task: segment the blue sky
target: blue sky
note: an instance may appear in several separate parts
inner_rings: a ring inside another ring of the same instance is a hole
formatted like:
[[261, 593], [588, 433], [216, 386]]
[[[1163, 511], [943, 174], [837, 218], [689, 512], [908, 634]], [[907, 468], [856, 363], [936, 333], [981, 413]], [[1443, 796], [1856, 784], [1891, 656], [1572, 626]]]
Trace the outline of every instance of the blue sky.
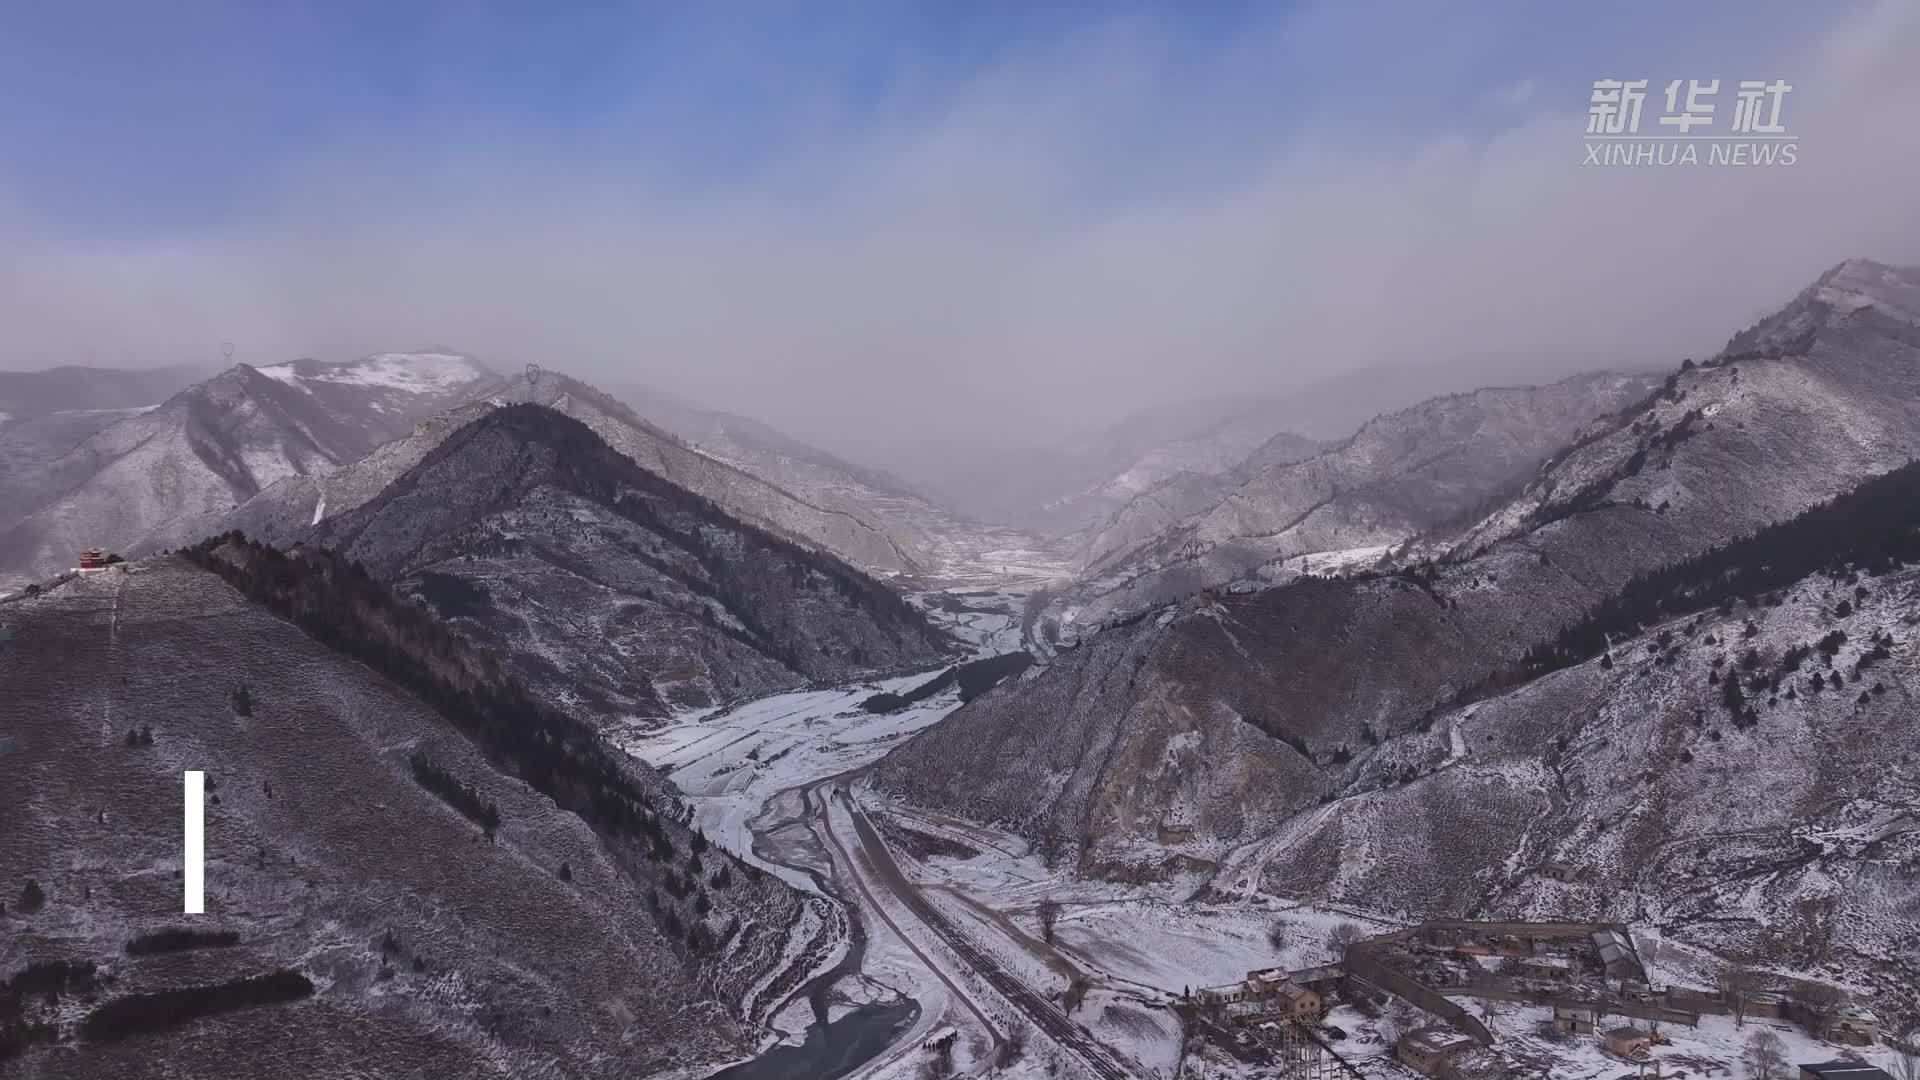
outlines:
[[1075, 194], [1090, 200], [1165, 183], [1207, 184], [1303, 124], [1400, 136], [1478, 129], [1509, 120], [1486, 95], [1522, 84], [1577, 106], [1588, 80], [1619, 69], [1709, 71], [1736, 65], [1759, 44], [1786, 45], [1833, 17], [1821, 4], [1741, 3], [1736, 17], [1710, 5], [1350, 4], [1301, 6], [1221, 0], [1182, 4], [884, 3], [558, 4], [491, 3], [113, 3], [12, 5], [0, 42], [0, 180], [28, 214], [78, 230], [192, 229], [252, 215], [316, 159], [357, 162], [400, 176], [411, 167], [502, 157], [539, 160], [554, 170], [642, 175], [655, 184], [696, 189], [772, 183], [794, 158], [814, 161], [930, 126], [985, 86], [1013, 98], [1074, 96], [1089, 170], [1107, 178]]

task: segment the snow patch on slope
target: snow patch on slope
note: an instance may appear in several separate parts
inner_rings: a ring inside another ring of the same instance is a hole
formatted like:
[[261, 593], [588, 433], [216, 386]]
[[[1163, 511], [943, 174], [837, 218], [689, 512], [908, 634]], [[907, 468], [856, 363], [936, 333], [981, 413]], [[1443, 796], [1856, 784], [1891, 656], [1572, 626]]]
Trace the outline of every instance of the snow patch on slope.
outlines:
[[385, 388], [414, 393], [442, 393], [482, 379], [487, 374], [467, 357], [452, 353], [423, 352], [375, 354], [354, 362], [324, 367], [311, 374], [300, 373], [294, 364], [280, 364], [256, 369], [261, 374], [290, 385], [305, 388], [306, 383], [317, 382]]

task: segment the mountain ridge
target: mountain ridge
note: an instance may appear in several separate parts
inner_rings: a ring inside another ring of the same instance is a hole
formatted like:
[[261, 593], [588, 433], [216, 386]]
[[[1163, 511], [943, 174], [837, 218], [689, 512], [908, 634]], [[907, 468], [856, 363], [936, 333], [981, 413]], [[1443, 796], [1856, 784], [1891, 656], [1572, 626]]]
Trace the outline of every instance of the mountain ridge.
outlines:
[[659, 721], [678, 708], [697, 707], [866, 671], [933, 664], [947, 657], [954, 646], [887, 587], [833, 557], [739, 521], [718, 505], [635, 463], [582, 422], [545, 406], [518, 404], [490, 410], [453, 431], [371, 499], [310, 529], [307, 541], [337, 550], [434, 607], [477, 639], [512, 659], [521, 679], [553, 698], [595, 712], [604, 721]]
[[[1800, 353], [1685, 367], [1648, 399], [1608, 421], [1556, 459], [1510, 505], [1469, 530], [1473, 544], [1437, 544], [1398, 567], [1336, 579], [1305, 578], [1244, 594], [1197, 594], [1176, 605], [1139, 612], [1059, 652], [1046, 667], [960, 708], [882, 759], [875, 781], [909, 803], [1008, 825], [1031, 840], [1074, 853], [1085, 874], [1162, 877], [1196, 873], [1229, 842], [1245, 842], [1305, 811], [1329, 789], [1323, 770], [1335, 755], [1406, 732], [1499, 667], [1558, 633], [1634, 576], [1790, 515], [1905, 463], [1920, 440], [1920, 328], [1872, 304], [1824, 324]], [[1683, 417], [1697, 409], [1704, 419], [1683, 430]], [[1889, 271], [1902, 281], [1920, 279], [1920, 271]], [[1189, 741], [1216, 752], [1175, 752]]]
[[15, 478], [23, 498], [0, 511], [0, 570], [43, 575], [69, 564], [81, 546], [99, 546], [131, 555], [189, 543], [215, 531], [222, 516], [280, 479], [326, 471], [360, 457], [458, 399], [473, 384], [493, 377], [470, 360], [455, 369], [440, 364], [440, 379], [411, 383], [397, 377], [408, 359], [400, 354], [379, 354], [362, 360], [324, 366], [309, 362], [259, 369], [242, 363], [175, 394], [159, 405], [112, 423], [28, 477]]

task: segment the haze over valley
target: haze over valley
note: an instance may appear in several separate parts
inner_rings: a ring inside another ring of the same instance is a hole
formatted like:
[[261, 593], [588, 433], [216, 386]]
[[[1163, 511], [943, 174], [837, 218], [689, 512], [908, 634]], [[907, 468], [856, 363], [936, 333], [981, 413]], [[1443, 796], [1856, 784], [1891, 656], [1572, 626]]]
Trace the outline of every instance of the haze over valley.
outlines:
[[[48, 157], [0, 160], [0, 773], [0, 1076], [645, 1077], [691, 1080], [1805, 1077], [1920, 1078], [1920, 225], [1915, 144], [1886, 122], [1920, 104], [1915, 10], [1891, 3], [1595, 20], [1343, 6], [1076, 13], [898, 7], [824, 34], [813, 18], [425, 10], [381, 22], [310, 12], [300, 43], [252, 18], [121, 11], [73, 61], [150, 95], [78, 93], [67, 69], [0, 66]], [[1619, 123], [1607, 78], [1652, 69], [1644, 131], [1683, 107], [1688, 76], [1719, 71], [1742, 113], [1772, 92], [1792, 119], [1793, 167], [1580, 167], [1581, 137]], [[50, 46], [87, 36], [66, 16], [36, 13], [21, 32]], [[223, 41], [230, 66], [178, 78]]]

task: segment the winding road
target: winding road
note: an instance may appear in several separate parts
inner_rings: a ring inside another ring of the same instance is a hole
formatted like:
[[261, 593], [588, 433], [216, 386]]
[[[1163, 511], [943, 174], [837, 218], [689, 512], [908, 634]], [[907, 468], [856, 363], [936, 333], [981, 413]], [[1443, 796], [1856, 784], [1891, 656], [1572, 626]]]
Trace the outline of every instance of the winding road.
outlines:
[[[865, 863], [888, 891], [959, 958], [1054, 1042], [1080, 1059], [1093, 1074], [1106, 1080], [1131, 1080], [1136, 1075], [1112, 1056], [1107, 1049], [1071, 1020], [1056, 1005], [1009, 972], [941, 914], [905, 876], [861, 809], [838, 785], [832, 791], [848, 811]], [[830, 814], [822, 817], [831, 833]]]

